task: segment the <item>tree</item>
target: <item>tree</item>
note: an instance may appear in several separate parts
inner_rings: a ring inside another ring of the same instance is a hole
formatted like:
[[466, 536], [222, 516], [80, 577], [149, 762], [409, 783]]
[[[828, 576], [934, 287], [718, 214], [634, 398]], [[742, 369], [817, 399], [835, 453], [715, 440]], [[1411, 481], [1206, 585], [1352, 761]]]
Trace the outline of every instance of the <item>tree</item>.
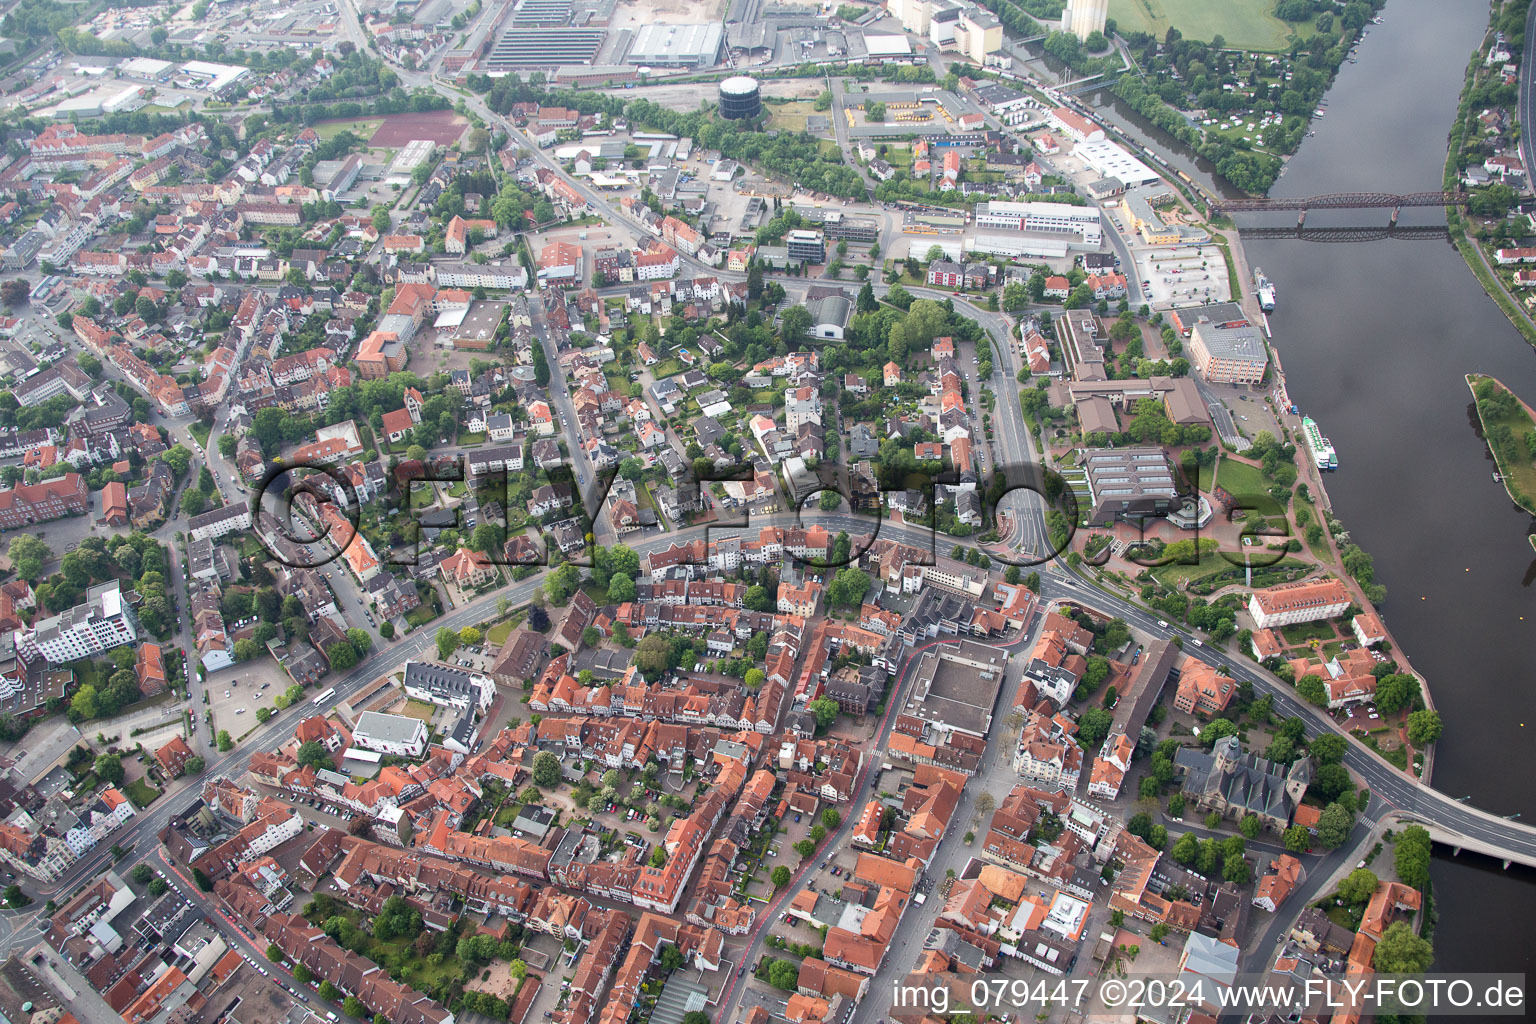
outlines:
[[[263, 649], [252, 639], [242, 639], [235, 641], [233, 652], [236, 660], [242, 662], [253, 660], [261, 655]], [[349, 665], [340, 667], [351, 667]], [[338, 667], [333, 664], [333, 668]], [[337, 646], [346, 646], [338, 644]]]
[[32, 901], [26, 896], [19, 884], [13, 884], [6, 887], [3, 894], [4, 901], [7, 906], [14, 908], [23, 907]]
[[438, 631], [435, 638], [440, 660], [446, 661], [461, 643], [459, 634], [442, 626]]
[[154, 876], [153, 870], [148, 863], [140, 863], [134, 867], [130, 874], [132, 880], [142, 885], [146, 885]]
[[344, 999], [342, 1004], [343, 1012], [348, 1016], [359, 1019], [364, 1019], [367, 1013], [367, 1009], [360, 999], [355, 996], [348, 996]]
[[1409, 714], [1407, 734], [1409, 741], [1416, 747], [1424, 747], [1438, 740], [1443, 731], [1443, 725], [1439, 713], [1430, 709], [1422, 709]]
[[1345, 902], [1361, 904], [1366, 903], [1375, 891], [1378, 884], [1378, 877], [1368, 868], [1361, 867], [1352, 871], [1338, 884], [1338, 894]]
[[1304, 826], [1296, 825], [1285, 829], [1282, 836], [1285, 847], [1290, 853], [1302, 853], [1310, 848], [1311, 840], [1310, 831]]
[[798, 980], [800, 969], [798, 964], [790, 960], [776, 959], [769, 965], [768, 974], [768, 981], [775, 987], [788, 991], [794, 991], [798, 986]]
[[1354, 823], [1354, 812], [1344, 803], [1331, 803], [1320, 814], [1316, 831], [1318, 845], [1329, 850], [1336, 849], [1346, 841]]
[[312, 740], [301, 743], [296, 755], [296, 761], [301, 766], [307, 765], [319, 770], [333, 770], [335, 766], [330, 755], [319, 741]]
[[275, 944], [269, 943], [265, 951], [265, 955], [268, 960], [274, 964], [281, 963], [284, 957], [281, 950]]
[[871, 580], [868, 574], [852, 565], [848, 565], [838, 570], [826, 592], [828, 605], [835, 607], [848, 607], [860, 604], [871, 585]]
[[836, 829], [841, 823], [841, 814], [834, 808], [825, 808], [822, 813], [822, 822], [828, 830]]
[[815, 852], [816, 848], [816, 844], [809, 839], [803, 839], [794, 844], [794, 848], [802, 859], [812, 856]]
[[147, 886], [147, 891], [151, 896], [156, 897], [163, 895], [169, 890], [168, 882], [158, 877], [152, 879]]
[[1398, 834], [1394, 842], [1394, 870], [1401, 881], [1423, 891], [1428, 887], [1430, 878], [1429, 874], [1431, 851], [1431, 840], [1428, 831], [1421, 826], [1411, 824]]
[[220, 729], [217, 735], [217, 744], [220, 752], [227, 752], [233, 749], [234, 742], [228, 731]]
[[1310, 788], [1325, 801], [1331, 802], [1353, 789], [1353, 783], [1346, 768], [1341, 764], [1330, 764], [1320, 767], [1314, 777]]
[[1213, 745], [1219, 740], [1237, 734], [1236, 726], [1227, 718], [1216, 718], [1207, 723], [1201, 734], [1201, 739], [1205, 744]]
[[274, 713], [274, 709], [267, 707], [259, 707], [256, 712], [256, 718], [258, 723], [265, 724], [271, 718]]
[[1422, 697], [1417, 678], [1408, 673], [1391, 673], [1384, 676], [1378, 681], [1376, 695], [1376, 705], [1383, 714], [1389, 714], [1421, 703]]
[[51, 549], [38, 537], [28, 534], [19, 534], [11, 540], [8, 550], [8, 555], [18, 576], [23, 579], [34, 582], [41, 576], [43, 565], [52, 555]]
[[1239, 823], [1239, 832], [1248, 839], [1256, 839], [1262, 830], [1262, 823], [1256, 814], [1251, 813], [1244, 816]]
[[97, 756], [94, 765], [94, 772], [98, 777], [115, 786], [121, 784], [125, 776], [125, 772], [119, 755], [110, 753]]
[[1328, 695], [1323, 682], [1320, 677], [1314, 674], [1309, 674], [1304, 676], [1297, 682], [1296, 687], [1298, 694], [1312, 704], [1319, 706], [1326, 706], [1328, 702]]
[[293, 968], [291, 973], [296, 982], [303, 984], [308, 984], [314, 977], [307, 967], [301, 963], [296, 963]]
[[182, 774], [189, 776], [194, 776], [200, 774], [204, 770], [205, 764], [203, 758], [199, 756], [190, 757], [184, 764]]
[[533, 780], [536, 785], [545, 789], [552, 788], [558, 785], [561, 779], [561, 767], [559, 759], [556, 755], [548, 751], [541, 751], [535, 756], [533, 764]]
[[25, 279], [15, 278], [0, 283], [0, 300], [7, 306], [17, 306], [26, 301], [30, 295], [31, 287]]
[[780, 318], [781, 337], [792, 349], [804, 340], [805, 333], [812, 325], [812, 318], [810, 313], [804, 306], [793, 306], [784, 310]]
[[1111, 714], [1102, 707], [1094, 706], [1084, 710], [1079, 719], [1078, 743], [1086, 750], [1096, 751], [1108, 734], [1113, 722]]
[[355, 648], [349, 643], [341, 641], [333, 641], [325, 651], [326, 656], [332, 670], [340, 672], [354, 667], [359, 659]]
[[1233, 853], [1226, 856], [1222, 866], [1222, 876], [1225, 881], [1238, 885], [1244, 885], [1251, 881], [1252, 875], [1252, 867], [1242, 853]]
[[1309, 749], [1312, 756], [1320, 766], [1341, 763], [1347, 749], [1347, 741], [1341, 736], [1335, 733], [1330, 732], [1320, 734], [1309, 742]]
[[623, 575], [613, 575], [609, 581], [607, 595], [609, 601], [616, 604], [620, 604], [635, 600], [636, 594], [636, 587], [633, 579]]
[[791, 876], [791, 872], [787, 866], [781, 865], [775, 867], [771, 875], [771, 880], [775, 889], [782, 889], [789, 883]]
[[841, 710], [836, 701], [824, 696], [811, 701], [807, 706], [807, 710], [811, 711], [816, 717], [819, 729], [827, 729], [835, 722]]
[[1194, 863], [1199, 857], [1200, 847], [1198, 837], [1193, 832], [1186, 832], [1175, 843], [1169, 854], [1177, 863], [1187, 866]]
[[1388, 926], [1375, 948], [1371, 963], [1377, 972], [1391, 974], [1421, 974], [1433, 963], [1434, 951], [1431, 943], [1418, 935], [1407, 921], [1397, 921]]
[[648, 681], [654, 681], [670, 668], [672, 652], [671, 645], [666, 637], [658, 633], [650, 633], [642, 639], [636, 649], [634, 663]]
[[338, 1000], [342, 997], [342, 993], [330, 981], [322, 981], [319, 987], [319, 994], [321, 998], [327, 1001], [334, 1001]]
[[[160, 458], [170, 467], [175, 477], [179, 479], [186, 474], [190, 466], [192, 454], [184, 445], [177, 444], [161, 454]], [[283, 420], [280, 414], [279, 423]], [[282, 410], [274, 410], [281, 414]]]

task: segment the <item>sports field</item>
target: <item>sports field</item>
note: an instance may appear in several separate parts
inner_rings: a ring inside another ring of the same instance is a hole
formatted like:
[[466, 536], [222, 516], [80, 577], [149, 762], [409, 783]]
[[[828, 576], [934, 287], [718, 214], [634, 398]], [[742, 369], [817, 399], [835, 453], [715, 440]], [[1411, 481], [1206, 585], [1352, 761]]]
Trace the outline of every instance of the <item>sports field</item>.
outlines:
[[442, 146], [451, 146], [468, 129], [468, 120], [447, 109], [434, 111], [399, 113], [385, 116], [369, 141], [372, 147], [398, 149], [414, 139], [428, 139]]
[[1208, 41], [1220, 34], [1228, 46], [1252, 50], [1276, 51], [1287, 48], [1293, 36], [1308, 38], [1315, 32], [1312, 22], [1287, 23], [1273, 16], [1274, 0], [1110, 0], [1109, 15], [1123, 32], [1140, 31], [1149, 33], [1161, 39], [1170, 25], [1177, 28], [1185, 38]]
[[383, 118], [365, 118], [361, 119], [321, 121], [313, 125], [314, 130], [323, 139], [330, 140], [345, 130], [362, 139], [369, 139], [383, 124]]

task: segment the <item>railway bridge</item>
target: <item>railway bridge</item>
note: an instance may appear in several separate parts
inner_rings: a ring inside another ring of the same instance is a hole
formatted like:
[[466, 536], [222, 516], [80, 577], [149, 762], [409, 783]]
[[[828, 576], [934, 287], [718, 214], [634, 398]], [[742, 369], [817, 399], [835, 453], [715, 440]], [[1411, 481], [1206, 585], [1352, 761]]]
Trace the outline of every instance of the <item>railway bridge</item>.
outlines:
[[1377, 192], [1332, 193], [1301, 198], [1259, 198], [1235, 199], [1211, 198], [1211, 214], [1259, 213], [1275, 211], [1298, 211], [1297, 227], [1303, 226], [1309, 210], [1350, 210], [1388, 208], [1392, 210], [1390, 225], [1396, 226], [1400, 210], [1405, 207], [1433, 207], [1464, 206], [1472, 199], [1471, 195], [1463, 192], [1438, 191], [1401, 194]]

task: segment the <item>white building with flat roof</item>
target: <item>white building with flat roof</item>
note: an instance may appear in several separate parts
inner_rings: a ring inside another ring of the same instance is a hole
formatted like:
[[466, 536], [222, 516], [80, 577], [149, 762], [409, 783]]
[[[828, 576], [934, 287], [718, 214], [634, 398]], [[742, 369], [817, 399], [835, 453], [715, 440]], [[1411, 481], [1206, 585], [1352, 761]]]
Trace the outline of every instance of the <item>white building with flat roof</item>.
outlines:
[[1099, 173], [1101, 177], [1118, 179], [1128, 188], [1160, 181], [1160, 174], [1119, 145], [1110, 141], [1102, 140], [1090, 142], [1078, 142], [1072, 153], [1083, 160], [1086, 165]]
[[353, 744], [378, 753], [410, 757], [419, 756], [426, 750], [428, 735], [425, 723], [413, 717], [365, 711], [359, 717], [353, 732]]

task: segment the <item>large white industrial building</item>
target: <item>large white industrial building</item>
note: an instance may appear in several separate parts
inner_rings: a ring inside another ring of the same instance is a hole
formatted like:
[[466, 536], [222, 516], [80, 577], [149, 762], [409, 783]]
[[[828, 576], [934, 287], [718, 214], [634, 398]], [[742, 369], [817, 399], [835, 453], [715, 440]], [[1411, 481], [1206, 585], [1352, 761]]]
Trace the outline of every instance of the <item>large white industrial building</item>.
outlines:
[[1099, 249], [1102, 241], [1102, 229], [1099, 211], [1092, 207], [1046, 202], [1008, 202], [996, 201], [976, 205], [975, 221], [978, 234], [1008, 231], [1049, 235], [1073, 248]]
[[1081, 158], [1087, 166], [1099, 173], [1101, 177], [1118, 179], [1128, 188], [1157, 182], [1161, 178], [1157, 172], [1116, 143], [1106, 141], [1080, 142], [1074, 146], [1073, 155]]

